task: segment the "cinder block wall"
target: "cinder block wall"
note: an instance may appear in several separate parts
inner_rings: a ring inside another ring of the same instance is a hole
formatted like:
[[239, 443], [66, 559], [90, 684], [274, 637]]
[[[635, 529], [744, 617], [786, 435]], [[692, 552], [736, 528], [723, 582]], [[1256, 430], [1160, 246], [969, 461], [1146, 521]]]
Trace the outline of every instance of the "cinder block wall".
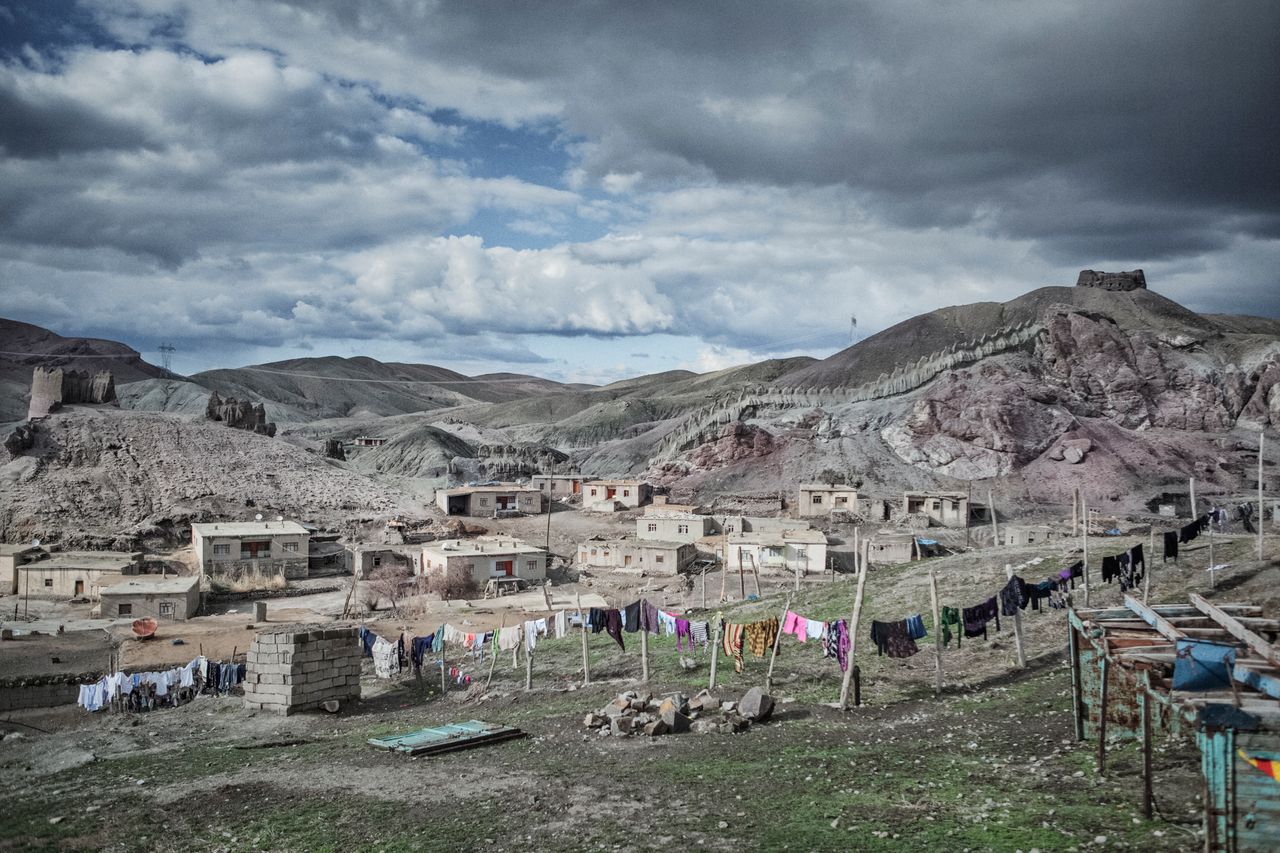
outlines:
[[258, 633], [248, 651], [244, 691], [246, 708], [271, 711], [284, 715], [319, 707], [326, 700], [346, 701], [360, 697], [361, 649], [355, 627], [295, 627]]

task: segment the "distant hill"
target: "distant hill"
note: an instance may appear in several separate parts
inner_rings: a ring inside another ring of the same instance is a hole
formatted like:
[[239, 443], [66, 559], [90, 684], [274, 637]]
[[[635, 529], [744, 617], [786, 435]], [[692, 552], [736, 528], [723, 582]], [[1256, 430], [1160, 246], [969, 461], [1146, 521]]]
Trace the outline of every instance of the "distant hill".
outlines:
[[64, 337], [42, 327], [17, 321], [0, 318], [0, 423], [19, 421], [26, 417], [32, 374], [36, 366], [70, 369], [92, 372], [111, 370], [118, 384], [156, 378], [179, 377], [145, 361], [137, 351], [120, 342], [90, 338]]

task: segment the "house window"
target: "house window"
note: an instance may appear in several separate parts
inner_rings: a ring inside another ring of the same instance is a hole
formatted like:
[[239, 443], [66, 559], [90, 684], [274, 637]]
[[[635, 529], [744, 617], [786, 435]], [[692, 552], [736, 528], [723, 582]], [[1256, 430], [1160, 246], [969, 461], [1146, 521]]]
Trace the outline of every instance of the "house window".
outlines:
[[53, 578], [44, 578], [44, 587], [53, 587]]
[[686, 534], [690, 531], [687, 524], [682, 524], [678, 526], [678, 534]]
[[941, 500], [934, 500], [932, 503], [932, 507], [934, 511], [941, 511]]
[[655, 558], [655, 563], [664, 563], [664, 556], [661, 554], [656, 554], [654, 560]]
[[537, 560], [529, 560], [526, 564], [527, 570], [532, 573], [536, 571], [537, 567]]
[[658, 526], [656, 523], [647, 523], [647, 531], [652, 533], [653, 532], [657, 532]]
[[483, 507], [487, 507], [489, 503], [488, 498], [481, 497], [479, 500], [479, 505]]
[[215, 544], [213, 547], [213, 554], [216, 556], [229, 556], [230, 552], [230, 544]]
[[819, 494], [814, 494], [812, 497], [812, 502], [814, 505], [823, 504], [823, 496]]
[[119, 616], [128, 616], [132, 615], [132, 604], [122, 603], [117, 605], [117, 611]]
[[844, 505], [848, 503], [848, 498], [845, 496], [839, 496], [835, 498], [835, 503]]
[[296, 553], [298, 550], [298, 542], [284, 542], [283, 547], [284, 551], [288, 552], [292, 552]]
[[591, 491], [591, 495], [593, 496], [597, 496], [597, 489], [592, 487]]
[[380, 555], [375, 555], [373, 558], [373, 567], [380, 567], [381, 565], [382, 559]]
[[162, 618], [174, 618], [174, 604], [171, 602], [159, 602], [159, 616]]
[[593, 547], [591, 550], [591, 555], [595, 557], [597, 553], [597, 549]]

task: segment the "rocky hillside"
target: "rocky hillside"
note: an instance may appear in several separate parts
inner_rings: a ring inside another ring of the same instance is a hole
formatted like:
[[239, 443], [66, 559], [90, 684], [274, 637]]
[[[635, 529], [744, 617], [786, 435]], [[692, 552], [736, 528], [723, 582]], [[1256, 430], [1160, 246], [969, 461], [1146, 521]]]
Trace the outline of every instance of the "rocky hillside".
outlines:
[[0, 318], [0, 423], [11, 423], [25, 419], [34, 368], [38, 366], [49, 368], [59, 367], [92, 373], [103, 370], [112, 371], [117, 384], [155, 378], [174, 376], [162, 368], [147, 363], [138, 352], [123, 344], [113, 341], [88, 338], [65, 337], [38, 326]]
[[248, 518], [259, 512], [325, 525], [422, 509], [403, 494], [356, 471], [287, 442], [212, 423], [165, 414], [138, 412], [107, 407], [71, 407], [35, 424], [35, 445], [0, 467], [0, 541], [27, 541], [33, 536], [69, 544], [130, 546], [155, 541], [179, 542], [189, 536], [188, 523], [198, 520]]

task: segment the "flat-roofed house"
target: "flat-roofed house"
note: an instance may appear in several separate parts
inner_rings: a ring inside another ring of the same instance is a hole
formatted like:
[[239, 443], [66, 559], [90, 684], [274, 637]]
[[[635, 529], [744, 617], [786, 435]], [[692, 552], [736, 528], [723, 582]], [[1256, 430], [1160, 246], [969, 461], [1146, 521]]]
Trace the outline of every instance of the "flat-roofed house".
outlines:
[[142, 575], [130, 577], [123, 577], [100, 588], [100, 618], [152, 618], [183, 621], [196, 614], [200, 605], [199, 576], [175, 576]]
[[46, 553], [42, 546], [25, 544], [21, 545], [9, 544], [0, 544], [0, 585], [8, 587], [8, 591], [14, 594], [19, 593], [19, 576], [18, 567], [39, 558]]
[[909, 515], [924, 514], [934, 521], [944, 526], [965, 526], [969, 513], [969, 500], [966, 492], [905, 492], [903, 499], [903, 512]]
[[299, 523], [291, 521], [254, 521], [250, 522], [217, 522], [192, 524], [193, 545], [203, 576], [236, 579], [245, 575], [282, 575], [286, 578], [307, 578], [309, 571], [310, 532]]
[[645, 514], [636, 520], [637, 538], [643, 540], [682, 543], [692, 543], [715, 532], [717, 527], [716, 521], [713, 517], [694, 513], [683, 508], [668, 506], [647, 506]]
[[530, 485], [539, 490], [547, 499], [562, 500], [581, 494], [584, 484], [591, 480], [579, 474], [552, 475], [548, 474], [535, 474], [530, 477]]
[[730, 533], [718, 550], [727, 546], [727, 551], [721, 554], [729, 571], [737, 571], [739, 567], [748, 571], [754, 566], [762, 572], [779, 571], [790, 574], [794, 573], [821, 574], [827, 569], [827, 538], [821, 531], [807, 528], [800, 528], [774, 532]]
[[504, 536], [482, 536], [472, 539], [439, 540], [422, 546], [419, 575], [426, 576], [460, 566], [471, 573], [478, 586], [483, 587], [490, 579], [513, 577], [531, 581], [540, 581], [546, 578], [547, 554], [544, 549], [529, 545], [521, 540]]
[[619, 539], [591, 539], [578, 545], [576, 562], [580, 565], [597, 569], [643, 572], [652, 575], [673, 575], [688, 571], [699, 555], [693, 543], [670, 541]]
[[858, 512], [858, 493], [856, 488], [849, 485], [803, 484], [798, 487], [798, 495], [796, 511], [800, 517], [815, 517], [827, 515], [834, 511]]
[[647, 481], [627, 479], [603, 479], [589, 482], [583, 486], [583, 509], [598, 511], [612, 511], [618, 508], [625, 509], [637, 508], [650, 502], [652, 498], [652, 486]]
[[20, 594], [41, 598], [83, 598], [97, 600], [101, 585], [114, 582], [124, 575], [138, 575], [141, 570], [142, 552], [133, 553], [98, 551], [59, 551], [18, 566]]
[[493, 484], [489, 485], [466, 486], [436, 491], [435, 503], [443, 511], [450, 516], [495, 517], [509, 513], [537, 514], [542, 512], [542, 493], [533, 486], [514, 484]]

